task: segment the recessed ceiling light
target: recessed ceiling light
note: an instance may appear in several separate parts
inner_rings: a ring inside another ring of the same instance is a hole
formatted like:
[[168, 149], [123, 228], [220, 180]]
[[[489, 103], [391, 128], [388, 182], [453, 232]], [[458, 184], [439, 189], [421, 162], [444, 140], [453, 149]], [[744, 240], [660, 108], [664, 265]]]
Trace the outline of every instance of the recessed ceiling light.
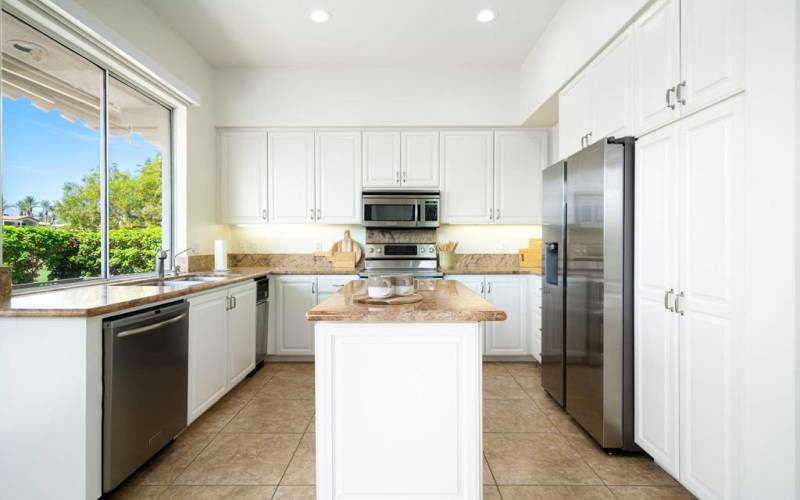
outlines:
[[492, 21], [495, 19], [496, 15], [494, 11], [488, 9], [484, 9], [477, 13], [476, 17], [479, 22], [483, 23], [487, 23]]
[[321, 9], [314, 9], [310, 14], [311, 20], [317, 23], [323, 23], [327, 22], [330, 18], [330, 14], [326, 11]]

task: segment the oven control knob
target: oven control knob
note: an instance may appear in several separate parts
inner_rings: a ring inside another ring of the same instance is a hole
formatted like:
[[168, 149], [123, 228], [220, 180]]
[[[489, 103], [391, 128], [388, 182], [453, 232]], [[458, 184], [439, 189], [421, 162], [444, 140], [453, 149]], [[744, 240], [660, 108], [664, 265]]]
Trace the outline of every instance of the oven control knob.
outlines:
[[376, 249], [377, 254], [378, 253], [381, 253], [382, 251], [382, 250], [380, 247]]
[[370, 247], [368, 249], [368, 253], [372, 253], [374, 252], [374, 248]]
[[430, 253], [434, 253], [435, 251], [434, 247], [433, 246], [429, 246], [431, 247], [428, 247], [428, 252]]

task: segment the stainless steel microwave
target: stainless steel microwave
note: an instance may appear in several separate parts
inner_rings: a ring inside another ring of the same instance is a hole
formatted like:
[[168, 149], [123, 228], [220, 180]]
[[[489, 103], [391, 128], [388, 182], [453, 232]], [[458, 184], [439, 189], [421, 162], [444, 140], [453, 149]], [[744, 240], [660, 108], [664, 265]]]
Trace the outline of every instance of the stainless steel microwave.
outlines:
[[364, 192], [362, 196], [363, 210], [363, 223], [364, 227], [381, 228], [434, 228], [440, 226], [440, 196], [438, 192], [413, 193], [409, 192]]

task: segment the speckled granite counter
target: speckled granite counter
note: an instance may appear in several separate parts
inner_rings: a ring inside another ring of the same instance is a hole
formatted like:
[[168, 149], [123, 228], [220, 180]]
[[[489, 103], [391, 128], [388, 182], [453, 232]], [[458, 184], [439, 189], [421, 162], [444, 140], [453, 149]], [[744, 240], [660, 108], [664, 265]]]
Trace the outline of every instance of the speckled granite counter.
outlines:
[[531, 275], [541, 275], [542, 273], [541, 268], [500, 267], [490, 266], [482, 266], [480, 267], [474, 267], [458, 268], [450, 270], [443, 270], [442, 272], [446, 275], [495, 275], [508, 274]]
[[423, 297], [422, 301], [414, 304], [400, 305], [370, 305], [353, 302], [353, 295], [366, 292], [366, 281], [351, 282], [333, 295], [307, 312], [306, 317], [312, 321], [353, 321], [376, 322], [382, 321], [403, 322], [458, 322], [501, 321], [506, 319], [506, 313], [493, 305], [457, 281], [430, 280], [420, 281], [418, 291]]
[[[0, 317], [87, 317], [103, 315], [149, 304], [178, 298], [211, 289], [223, 287], [269, 275], [312, 275], [333, 274], [348, 275], [357, 274], [358, 270], [348, 269], [333, 269], [329, 267], [247, 267], [235, 268], [225, 273], [212, 273], [225, 275], [225, 279], [211, 282], [199, 282], [189, 285], [177, 286], [136, 286], [135, 283], [146, 280], [140, 279], [123, 282], [106, 282], [94, 285], [79, 286], [24, 294], [12, 296], [10, 300], [0, 303]], [[210, 273], [189, 273], [181, 277], [194, 275]], [[134, 285], [122, 285], [129, 282]]]

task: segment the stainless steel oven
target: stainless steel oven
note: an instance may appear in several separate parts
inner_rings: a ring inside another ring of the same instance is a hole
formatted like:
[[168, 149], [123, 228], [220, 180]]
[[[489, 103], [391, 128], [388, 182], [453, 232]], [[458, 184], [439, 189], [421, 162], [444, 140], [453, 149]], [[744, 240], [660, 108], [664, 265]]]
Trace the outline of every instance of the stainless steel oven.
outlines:
[[364, 227], [381, 228], [434, 228], [439, 226], [440, 216], [440, 196], [438, 192], [423, 192], [417, 193], [405, 192], [401, 193], [393, 192], [364, 192], [362, 196], [363, 210], [363, 223]]

